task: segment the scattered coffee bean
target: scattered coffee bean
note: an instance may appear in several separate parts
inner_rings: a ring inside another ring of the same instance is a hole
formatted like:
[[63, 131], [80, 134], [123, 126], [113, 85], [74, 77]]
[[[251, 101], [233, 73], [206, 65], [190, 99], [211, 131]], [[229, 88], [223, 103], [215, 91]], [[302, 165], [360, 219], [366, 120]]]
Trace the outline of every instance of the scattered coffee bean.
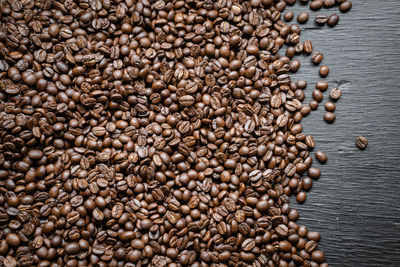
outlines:
[[312, 62], [317, 65], [321, 63], [323, 59], [323, 54], [319, 52], [317, 52], [313, 54], [312, 57]]
[[336, 2], [336, 0], [323, 0], [323, 7], [326, 8], [330, 8], [335, 6]]
[[284, 17], [283, 15], [285, 21], [288, 22], [292, 21], [294, 17], [294, 13], [292, 11], [288, 11], [284, 13]]
[[327, 22], [328, 26], [333, 27], [335, 27], [339, 22], [339, 16], [335, 14], [331, 15], [328, 18]]
[[297, 17], [297, 21], [301, 24], [305, 24], [308, 20], [309, 18], [309, 14], [306, 12], [303, 12], [299, 13]]
[[344, 1], [346, 2], [341, 3], [339, 7], [340, 11], [344, 13], [349, 11], [352, 7], [352, 2], [350, 1]]
[[299, 60], [295, 59], [294, 59], [290, 62], [289, 67], [290, 72], [293, 72], [294, 73], [298, 71], [300, 67], [301, 64]]
[[330, 97], [333, 101], [337, 101], [341, 96], [342, 95], [342, 91], [340, 90], [341, 89], [335, 88], [331, 90], [330, 93]]
[[356, 140], [356, 144], [359, 148], [363, 150], [367, 147], [368, 143], [368, 139], [366, 137], [362, 136], [358, 136]]
[[303, 47], [303, 51], [307, 54], [311, 54], [313, 50], [312, 42], [309, 40], [305, 40], [307, 41], [304, 41]]
[[301, 80], [297, 81], [297, 85], [296, 83], [297, 88], [303, 90], [307, 88], [307, 84], [308, 84], [306, 80]]
[[312, 94], [314, 100], [318, 102], [321, 102], [323, 99], [323, 95], [321, 91], [317, 89], [313, 91]]
[[313, 179], [317, 179], [319, 178], [321, 173], [319, 169], [314, 167], [312, 167], [308, 169], [308, 176], [312, 178]]
[[317, 263], [321, 263], [325, 260], [325, 256], [323, 252], [319, 250], [312, 252], [312, 260], [316, 261]]
[[328, 21], [328, 16], [320, 14], [315, 17], [315, 22], [320, 26], [321, 26], [325, 25]]
[[309, 105], [312, 110], [316, 110], [318, 108], [319, 104], [319, 102], [315, 100], [312, 100], [309, 104]]
[[322, 151], [319, 150], [315, 152], [315, 156], [318, 161], [323, 164], [327, 162], [327, 158], [328, 159], [326, 154]]
[[329, 85], [327, 82], [323, 81], [318, 81], [316, 84], [316, 89], [320, 90], [320, 91], [324, 92], [328, 89]]
[[302, 183], [303, 181], [302, 189], [306, 191], [312, 190], [311, 189], [313, 184], [313, 180], [309, 177], [305, 177], [304, 179], [303, 177]]
[[310, 5], [310, 9], [314, 11], [316, 11], [322, 8], [323, 4], [322, 0], [313, 0]]
[[329, 69], [327, 66], [321, 66], [319, 70], [319, 72], [320, 76], [324, 78], [328, 76], [330, 70]]
[[301, 204], [305, 202], [306, 201], [306, 197], [307, 197], [305, 192], [301, 191], [302, 192], [297, 193], [296, 198], [297, 202]]
[[325, 103], [325, 110], [330, 112], [334, 112], [336, 108], [336, 106], [333, 102], [329, 101]]
[[335, 121], [336, 117], [336, 115], [332, 112], [326, 111], [328, 112], [325, 112], [324, 116], [324, 120], [329, 123], [333, 123]]

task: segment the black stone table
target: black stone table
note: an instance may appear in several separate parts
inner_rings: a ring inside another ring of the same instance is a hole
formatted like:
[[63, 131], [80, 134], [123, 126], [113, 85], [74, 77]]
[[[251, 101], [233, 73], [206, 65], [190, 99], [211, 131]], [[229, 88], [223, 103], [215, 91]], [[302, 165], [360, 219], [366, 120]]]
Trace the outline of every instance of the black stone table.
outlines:
[[[325, 253], [330, 266], [400, 266], [400, 29], [400, 0], [353, 0], [353, 8], [347, 14], [341, 14], [337, 8], [325, 9], [314, 12], [299, 3], [286, 9], [295, 11], [295, 20], [298, 13], [304, 11], [310, 12], [310, 21], [302, 27], [302, 40], [312, 40], [315, 51], [323, 52], [325, 57], [322, 64], [330, 66], [331, 72], [325, 80], [318, 77], [318, 67], [312, 65], [309, 57], [300, 57], [302, 65], [295, 79], [306, 79], [309, 83], [306, 92], [307, 96], [304, 103], [308, 103], [317, 80], [329, 81], [330, 87], [318, 109], [303, 120], [304, 132], [313, 135], [317, 145], [316, 150], [324, 150], [329, 158], [327, 164], [321, 165], [315, 162], [313, 166], [319, 167], [322, 172], [321, 178], [315, 183], [304, 205], [297, 205], [295, 199], [291, 200], [292, 205], [299, 209], [301, 218], [298, 223], [306, 225], [309, 230], [322, 232], [320, 247]], [[334, 87], [339, 87], [343, 92], [342, 98], [337, 102], [336, 120], [333, 125], [323, 121], [324, 104], [329, 98], [329, 90]], [[313, 23], [317, 14], [329, 15], [334, 13], [340, 14], [340, 22], [335, 28], [319, 27]], [[355, 146], [355, 140], [358, 135], [365, 135], [369, 140], [368, 148], [363, 152]]]

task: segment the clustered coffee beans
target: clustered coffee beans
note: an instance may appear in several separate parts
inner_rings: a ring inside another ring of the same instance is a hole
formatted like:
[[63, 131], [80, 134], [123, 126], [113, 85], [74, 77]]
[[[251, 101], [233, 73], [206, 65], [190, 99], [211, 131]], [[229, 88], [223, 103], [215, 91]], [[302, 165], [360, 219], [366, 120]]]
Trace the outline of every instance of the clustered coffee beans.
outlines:
[[[326, 82], [318, 82], [310, 105], [302, 105], [307, 81], [292, 81], [289, 74], [300, 69], [300, 61], [293, 58], [300, 53], [309, 54], [316, 65], [323, 61], [322, 53], [313, 51], [311, 40], [300, 41], [301, 28], [297, 25], [284, 23], [293, 19], [294, 13], [283, 14], [286, 5], [294, 4], [296, 0], [205, 1], [187, 0], [107, 0], [59, 1], [3, 0], [0, 4], [0, 266], [270, 266], [326, 266], [324, 253], [317, 248], [320, 234], [295, 223], [300, 214], [289, 206], [289, 196], [295, 194], [298, 202], [303, 203], [315, 179], [320, 178], [320, 170], [312, 166], [311, 150], [315, 147], [313, 137], [304, 133], [300, 123], [303, 117], [318, 107], [328, 86]], [[309, 6], [312, 10], [339, 5], [343, 13], [351, 9], [351, 2], [343, 0], [313, 0]], [[326, 106], [325, 120], [333, 123], [335, 104], [329, 101]], [[318, 18], [320, 24], [336, 25], [340, 19], [336, 16]], [[295, 16], [301, 24], [310, 20], [307, 12]], [[335, 102], [341, 95], [340, 89], [331, 89], [330, 96]], [[327, 155], [320, 150], [315, 156], [322, 164], [327, 161]], [[328, 67], [321, 66], [319, 72], [323, 78], [330, 72]], [[278, 54], [283, 45], [288, 45], [285, 57]], [[365, 147], [367, 142], [360, 137], [357, 146]]]

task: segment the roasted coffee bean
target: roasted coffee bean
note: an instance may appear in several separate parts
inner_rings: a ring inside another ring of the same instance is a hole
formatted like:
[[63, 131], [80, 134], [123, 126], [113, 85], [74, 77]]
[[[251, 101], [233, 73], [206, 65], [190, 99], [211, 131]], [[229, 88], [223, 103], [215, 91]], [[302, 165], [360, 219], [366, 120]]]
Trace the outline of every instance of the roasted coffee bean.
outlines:
[[330, 70], [329, 69], [327, 66], [321, 66], [319, 70], [319, 74], [320, 76], [325, 78], [326, 77], [328, 76]]
[[322, 8], [323, 4], [322, 0], [313, 0], [310, 5], [310, 9], [314, 11], [316, 11]]
[[326, 113], [325, 111], [324, 117], [323, 115], [325, 121], [329, 123], [333, 123], [335, 121], [336, 117], [336, 116], [333, 112], [327, 111]]
[[309, 105], [312, 110], [316, 110], [318, 108], [319, 104], [319, 102], [315, 100], [312, 100]]
[[328, 21], [328, 16], [320, 14], [316, 16], [315, 19], [316, 25], [317, 23], [320, 27], [321, 26], [325, 25]]
[[334, 7], [336, 3], [336, 0], [323, 0], [323, 7], [328, 8]]
[[306, 193], [301, 191], [302, 192], [297, 193], [296, 198], [297, 202], [301, 204], [305, 202], [306, 198]]
[[318, 179], [320, 176], [320, 170], [316, 168], [312, 167], [308, 169], [308, 173], [309, 177], [313, 178], [314, 179]]
[[251, 251], [255, 246], [255, 241], [253, 239], [249, 238], [245, 240], [244, 240], [242, 244], [242, 249], [245, 251]]
[[309, 18], [309, 14], [306, 12], [303, 12], [299, 13], [297, 17], [297, 21], [301, 24], [303, 24], [307, 22]]
[[305, 177], [302, 181], [302, 189], [306, 191], [307, 191], [311, 190], [313, 182], [313, 180], [309, 177]]
[[340, 90], [341, 89], [335, 88], [331, 90], [330, 93], [330, 98], [334, 101], [338, 100], [341, 96], [342, 95], [342, 91]]
[[328, 26], [333, 27], [335, 27], [339, 22], [339, 16], [335, 14], [331, 15], [328, 18], [327, 22]]
[[317, 89], [313, 91], [312, 94], [314, 100], [318, 102], [321, 102], [323, 99], [323, 95], [321, 91]]
[[291, 61], [289, 65], [289, 70], [292, 72], [297, 72], [299, 69], [301, 64], [299, 60], [294, 59], [294, 60]]
[[309, 40], [305, 40], [307, 41], [304, 41], [303, 47], [303, 51], [307, 54], [311, 54], [313, 50], [312, 42]]
[[288, 11], [284, 13], [284, 17], [283, 15], [285, 21], [288, 22], [292, 21], [294, 17], [294, 13], [292, 11]]
[[344, 13], [349, 11], [352, 7], [352, 2], [350, 1], [343, 1], [345, 2], [341, 3], [339, 7], [340, 11]]
[[316, 151], [315, 154], [315, 156], [318, 161], [323, 164], [327, 162], [327, 158], [328, 159], [326, 154], [322, 151], [318, 150], [320, 151]]
[[359, 148], [363, 150], [367, 147], [368, 143], [368, 139], [366, 137], [362, 136], [358, 136], [356, 140], [356, 144]]
[[313, 54], [312, 57], [312, 62], [317, 65], [321, 63], [323, 59], [323, 54], [319, 52], [317, 52]]
[[333, 102], [329, 101], [325, 103], [325, 110], [331, 112], [335, 111], [336, 107], [336, 106]]
[[5, 238], [6, 241], [9, 246], [14, 247], [18, 246], [20, 243], [21, 242], [17, 234], [13, 233], [9, 233]]
[[325, 260], [325, 256], [323, 252], [319, 250], [315, 251], [314, 251], [311, 256], [313, 258], [311, 259], [317, 262], [317, 263], [321, 263]]

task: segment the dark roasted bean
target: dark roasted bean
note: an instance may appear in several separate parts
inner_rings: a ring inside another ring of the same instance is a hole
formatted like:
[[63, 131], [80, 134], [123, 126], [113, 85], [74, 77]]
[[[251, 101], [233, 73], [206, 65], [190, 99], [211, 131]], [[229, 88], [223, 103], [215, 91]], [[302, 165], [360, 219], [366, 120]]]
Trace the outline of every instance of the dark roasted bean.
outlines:
[[362, 136], [358, 136], [356, 140], [356, 144], [359, 148], [363, 150], [364, 149], [367, 147], [368, 143], [368, 139], [366, 137]]
[[325, 121], [329, 123], [333, 123], [335, 121], [336, 117], [336, 116], [333, 112], [327, 111], [326, 113], [325, 111], [324, 117], [323, 115]]
[[288, 11], [284, 13], [284, 17], [283, 15], [285, 21], [288, 22], [292, 21], [293, 17], [294, 19], [294, 13], [292, 11]]
[[299, 13], [297, 17], [297, 21], [301, 24], [303, 24], [307, 22], [309, 18], [309, 14], [306, 12], [303, 12]]
[[341, 12], [345, 12], [344, 13], [349, 11], [352, 7], [352, 2], [350, 1], [344, 1], [344, 2], [340, 4], [339, 8]]
[[317, 65], [321, 63], [323, 59], [323, 54], [319, 52], [317, 52], [313, 54], [312, 57], [312, 62]]
[[316, 151], [315, 154], [316, 159], [321, 163], [323, 164], [326, 163], [328, 158], [327, 158], [326, 154], [322, 151]]
[[322, 8], [323, 3], [322, 0], [313, 0], [310, 5], [310, 9], [314, 11], [316, 11]]
[[325, 15], [320, 14], [315, 17], [315, 21], [318, 25], [322, 26], [326, 24], [328, 21], [328, 17]]
[[330, 93], [330, 98], [334, 101], [338, 100], [341, 96], [342, 95], [342, 91], [340, 90], [341, 89], [335, 88], [331, 90]]
[[329, 69], [327, 66], [321, 66], [319, 70], [319, 72], [320, 76], [325, 78], [326, 77], [328, 76], [330, 70]]
[[327, 22], [328, 26], [333, 27], [335, 27], [339, 22], [339, 16], [335, 14], [331, 15], [328, 18]]

